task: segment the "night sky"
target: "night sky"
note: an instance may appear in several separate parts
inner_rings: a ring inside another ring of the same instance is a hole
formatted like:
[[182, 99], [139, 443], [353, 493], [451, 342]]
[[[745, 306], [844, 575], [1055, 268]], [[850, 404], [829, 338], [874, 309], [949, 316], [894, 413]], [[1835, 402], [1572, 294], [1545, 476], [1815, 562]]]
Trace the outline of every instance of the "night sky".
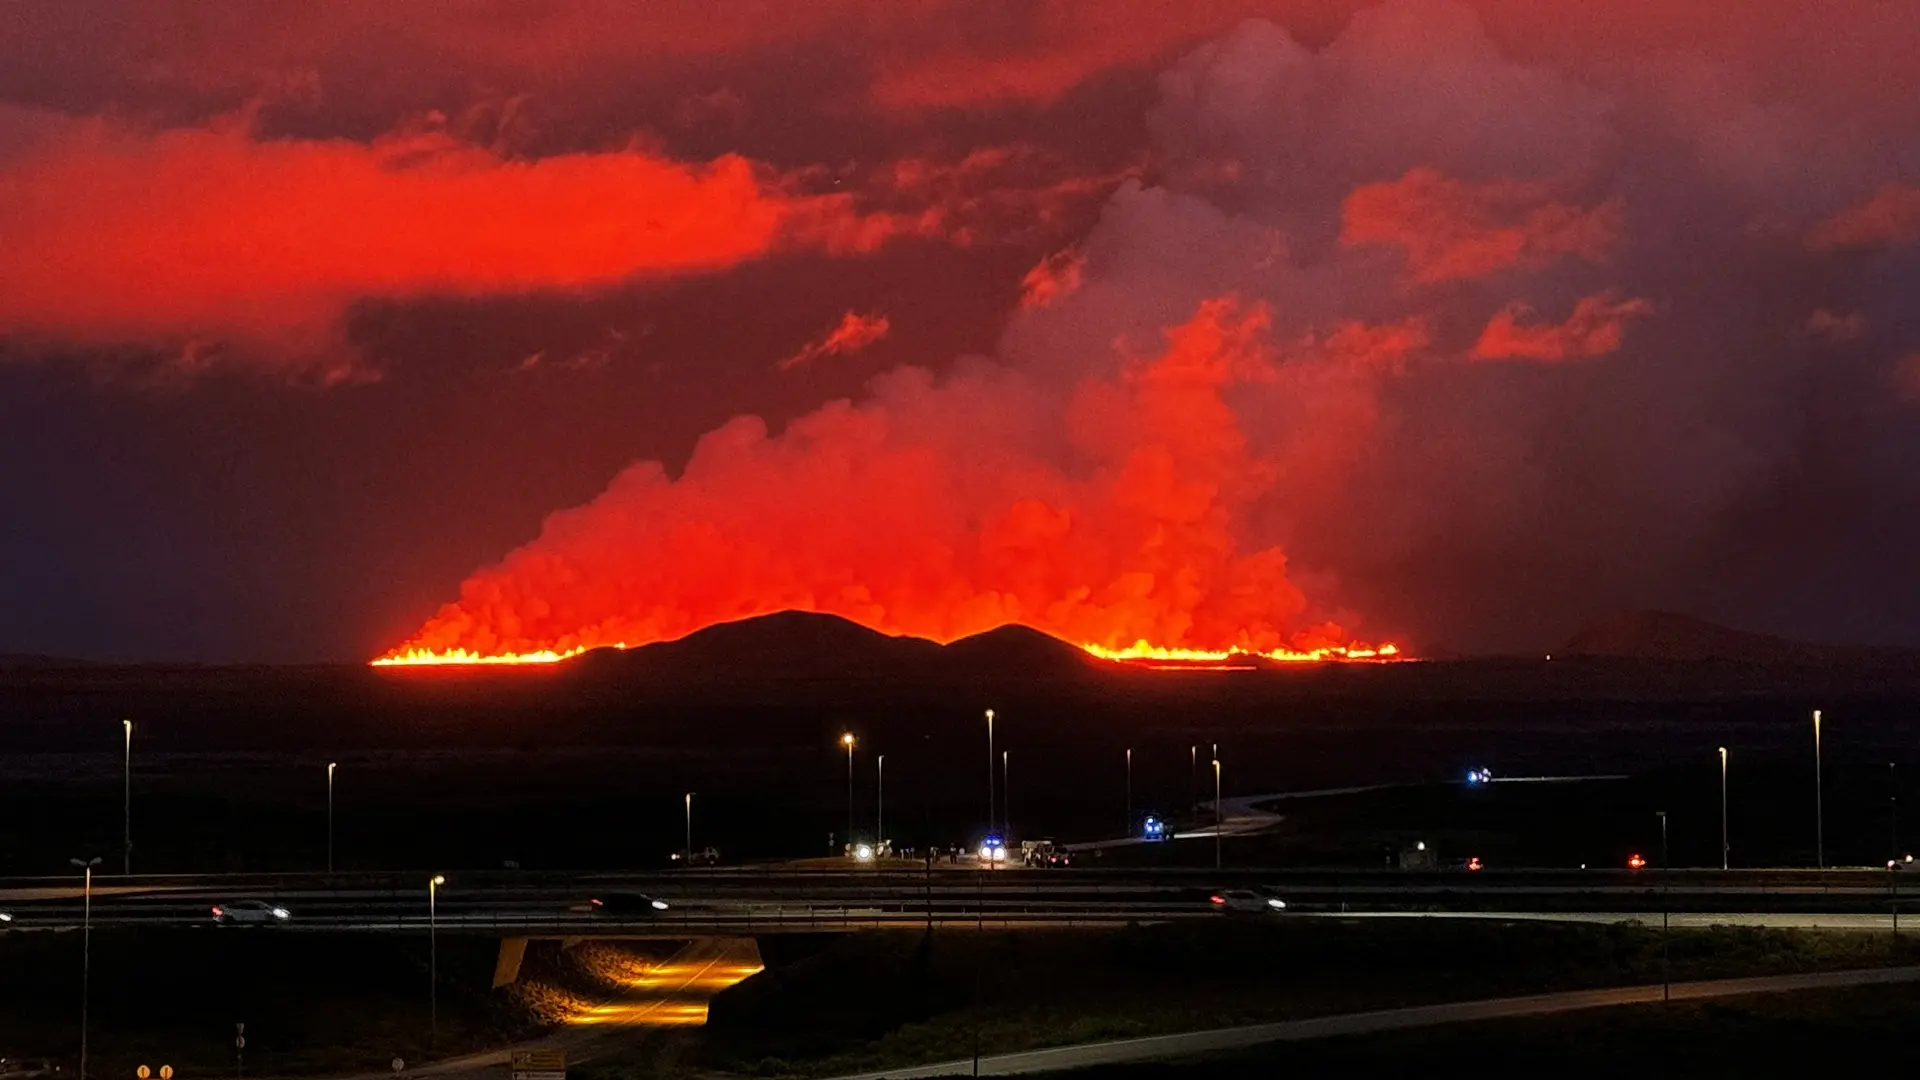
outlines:
[[1424, 651], [1550, 648], [1592, 616], [1656, 607], [1807, 639], [1920, 645], [1920, 18], [1887, 0], [1106, 0], [1084, 3], [917, 0], [345, 0], [327, 4], [4, 0], [0, 90], [0, 652], [193, 661], [365, 660], [400, 645], [490, 653], [659, 640], [720, 620], [794, 606], [942, 639], [1017, 620], [1086, 644], [1273, 648], [1392, 638]]

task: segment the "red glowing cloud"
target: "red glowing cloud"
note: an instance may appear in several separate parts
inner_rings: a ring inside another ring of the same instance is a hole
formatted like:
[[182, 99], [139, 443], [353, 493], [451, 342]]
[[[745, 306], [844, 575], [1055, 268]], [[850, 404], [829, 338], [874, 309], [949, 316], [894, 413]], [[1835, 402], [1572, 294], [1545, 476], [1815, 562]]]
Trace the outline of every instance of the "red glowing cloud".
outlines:
[[1642, 299], [1624, 299], [1617, 293], [1609, 292], [1582, 298], [1564, 324], [1525, 322], [1533, 311], [1523, 303], [1510, 304], [1489, 322], [1469, 356], [1477, 360], [1529, 360], [1547, 362], [1598, 357], [1613, 353], [1621, 347], [1627, 322], [1650, 313], [1653, 305]]
[[863, 315], [848, 311], [836, 326], [825, 337], [807, 344], [796, 353], [781, 360], [777, 366], [779, 370], [785, 371], [807, 364], [824, 357], [845, 355], [860, 351], [885, 337], [890, 330], [890, 320], [884, 315]]
[[1612, 201], [1588, 210], [1554, 201], [1542, 185], [1502, 182], [1474, 185], [1446, 177], [1437, 170], [1423, 167], [1409, 171], [1399, 180], [1367, 185], [1350, 193], [1341, 210], [1341, 242], [1347, 246], [1392, 245], [1404, 249], [1409, 277], [1421, 283], [1480, 278], [1511, 268], [1541, 266], [1567, 255], [1594, 261], [1605, 259], [1619, 232], [1620, 206]]
[[1809, 246], [1815, 250], [1904, 246], [1920, 242], [1920, 187], [1901, 184], [1887, 184], [1867, 201], [1844, 211], [1819, 225], [1808, 238]]
[[322, 351], [337, 336], [343, 315], [355, 301], [426, 296], [483, 296], [601, 288], [639, 276], [704, 272], [752, 259], [784, 246], [864, 251], [894, 235], [895, 221], [856, 217], [846, 197], [806, 197], [783, 192], [740, 156], [689, 165], [637, 149], [512, 160], [438, 134], [396, 135], [368, 144], [339, 140], [256, 140], [243, 131], [173, 130], [144, 136], [94, 122], [42, 143], [0, 171], [0, 332], [81, 344], [160, 343], [219, 338], [284, 358]]

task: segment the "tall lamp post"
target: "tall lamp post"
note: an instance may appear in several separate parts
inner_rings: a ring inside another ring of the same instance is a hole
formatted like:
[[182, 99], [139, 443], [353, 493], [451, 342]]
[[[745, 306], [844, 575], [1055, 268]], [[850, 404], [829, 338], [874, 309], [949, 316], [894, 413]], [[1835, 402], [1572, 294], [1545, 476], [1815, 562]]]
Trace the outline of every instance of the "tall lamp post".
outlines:
[[1011, 812], [1009, 751], [1003, 750], [1001, 754], [1002, 776], [1001, 793], [1003, 837], [1003, 843], [1011, 843], [1011, 824], [1010, 820]]
[[1132, 751], [1130, 747], [1125, 749], [1126, 797], [1126, 809], [1125, 828], [1122, 835], [1129, 836], [1133, 835], [1131, 784], [1131, 773]]
[[985, 714], [989, 754], [988, 785], [988, 807], [987, 832], [991, 835], [995, 830], [995, 790], [994, 767], [995, 763], [994, 744], [994, 723], [995, 713], [993, 709], [986, 709]]
[[878, 858], [881, 844], [885, 841], [884, 822], [884, 766], [885, 754], [877, 755], [876, 765], [877, 769], [876, 800], [876, 832], [874, 850]]
[[329, 761], [327, 769], [327, 870], [330, 875], [334, 870], [334, 836], [334, 788], [337, 763]]
[[437, 1044], [437, 889], [445, 884], [446, 878], [437, 874], [429, 879], [430, 951], [430, 1040]]
[[1721, 777], [1722, 870], [1729, 870], [1730, 850], [1728, 835], [1727, 791], [1728, 771], [1728, 750], [1724, 747], [1718, 747]]
[[844, 733], [841, 740], [847, 752], [847, 784], [848, 800], [846, 846], [848, 852], [853, 851], [854, 813], [854, 751], [856, 739], [852, 732]]
[[131, 743], [133, 724], [130, 719], [122, 719], [125, 741], [123, 803], [123, 875], [131, 875], [131, 823], [130, 804], [131, 780]]
[[1820, 710], [1813, 710], [1813, 727], [1816, 755], [1816, 858], [1818, 867], [1824, 869], [1823, 772], [1821, 753], [1821, 726], [1822, 714]]
[[1670, 970], [1668, 944], [1669, 923], [1668, 882], [1669, 869], [1668, 840], [1668, 813], [1664, 811], [1657, 811], [1661, 826], [1661, 859], [1662, 935], [1663, 1002], [1670, 1001]]
[[71, 864], [84, 870], [83, 900], [83, 978], [79, 1073], [80, 1080], [85, 1080], [88, 1055], [88, 1021], [90, 990], [90, 932], [91, 876], [93, 871], [102, 861], [98, 856], [88, 860], [70, 859]]
[[688, 868], [692, 867], [691, 822], [691, 802], [694, 793], [689, 792], [684, 795], [685, 813], [685, 852], [683, 866]]
[[1190, 763], [1188, 813], [1192, 813], [1198, 802], [1197, 773], [1197, 744], [1190, 744]]
[[1215, 816], [1215, 869], [1220, 870], [1222, 863], [1222, 833], [1221, 800], [1221, 764], [1217, 754], [1217, 745], [1212, 764], [1215, 782], [1215, 798], [1214, 802]]

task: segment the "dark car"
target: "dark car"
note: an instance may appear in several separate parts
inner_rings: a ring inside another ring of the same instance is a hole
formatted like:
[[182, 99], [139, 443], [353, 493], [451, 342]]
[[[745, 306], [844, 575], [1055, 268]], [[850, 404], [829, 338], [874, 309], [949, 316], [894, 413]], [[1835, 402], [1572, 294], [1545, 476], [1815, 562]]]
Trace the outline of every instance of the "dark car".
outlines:
[[668, 910], [670, 905], [665, 901], [646, 894], [631, 892], [610, 892], [601, 894], [587, 901], [590, 912], [596, 915], [631, 917], [655, 917]]

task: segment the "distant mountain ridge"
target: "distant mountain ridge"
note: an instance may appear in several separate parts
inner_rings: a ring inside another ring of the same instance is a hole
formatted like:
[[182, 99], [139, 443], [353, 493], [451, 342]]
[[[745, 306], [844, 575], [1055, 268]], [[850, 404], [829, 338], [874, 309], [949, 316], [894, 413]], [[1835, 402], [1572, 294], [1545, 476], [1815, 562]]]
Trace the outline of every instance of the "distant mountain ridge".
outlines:
[[1920, 650], [1885, 647], [1864, 647], [1823, 645], [1735, 629], [1678, 613], [1655, 611], [1622, 612], [1592, 621], [1575, 634], [1561, 650], [1564, 654], [1688, 662], [1716, 661], [1769, 666], [1807, 666], [1829, 664], [1903, 665], [1920, 663]]

